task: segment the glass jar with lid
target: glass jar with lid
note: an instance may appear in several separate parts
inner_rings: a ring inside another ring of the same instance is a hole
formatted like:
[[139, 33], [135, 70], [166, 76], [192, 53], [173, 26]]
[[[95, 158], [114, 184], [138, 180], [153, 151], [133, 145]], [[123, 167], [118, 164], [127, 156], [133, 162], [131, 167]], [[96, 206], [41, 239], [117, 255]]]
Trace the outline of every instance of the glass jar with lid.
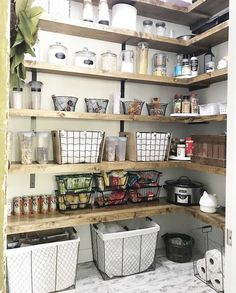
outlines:
[[166, 76], [167, 66], [168, 56], [166, 54], [162, 53], [157, 53], [153, 55], [152, 61], [153, 75], [158, 76]]
[[142, 31], [145, 33], [147, 33], [152, 34], [153, 32], [153, 21], [151, 20], [144, 20], [143, 23]]
[[156, 25], [156, 34], [159, 36], [165, 36], [166, 30], [166, 23], [164, 22], [157, 22]]
[[43, 83], [39, 81], [32, 81], [28, 83], [31, 89], [31, 109], [37, 109], [37, 110], [41, 109], [41, 89], [43, 85]]
[[190, 96], [185, 95], [187, 96], [183, 96], [182, 101], [182, 113], [187, 114], [189, 114], [191, 110], [191, 103], [189, 97]]
[[134, 71], [134, 51], [132, 50], [124, 50], [122, 51], [121, 52], [121, 60], [120, 71], [123, 72], [133, 73]]
[[117, 55], [109, 50], [106, 52], [101, 54], [101, 70], [107, 71], [114, 72], [117, 70]]
[[50, 45], [49, 48], [49, 55], [48, 60], [49, 58], [49, 63], [57, 64], [62, 65], [66, 65], [67, 63], [67, 47], [66, 47], [59, 42], [56, 42], [56, 44]]
[[148, 68], [148, 56], [149, 44], [146, 42], [139, 42], [137, 46], [137, 73], [140, 74], [147, 74]]
[[177, 114], [181, 113], [182, 101], [182, 95], [180, 93], [176, 93], [174, 97], [173, 104], [173, 113]]
[[89, 68], [96, 68], [96, 55], [95, 53], [88, 50], [89, 49], [85, 47], [83, 50], [75, 52], [75, 65], [80, 67]]

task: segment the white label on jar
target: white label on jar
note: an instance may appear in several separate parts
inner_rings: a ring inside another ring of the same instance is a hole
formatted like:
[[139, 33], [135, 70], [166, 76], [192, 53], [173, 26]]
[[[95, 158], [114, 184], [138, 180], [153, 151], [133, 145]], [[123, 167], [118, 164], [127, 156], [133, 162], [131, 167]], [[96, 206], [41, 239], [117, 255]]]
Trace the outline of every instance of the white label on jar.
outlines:
[[88, 58], [80, 56], [76, 56], [75, 59], [75, 65], [80, 67], [89, 68], [95, 68], [96, 66], [95, 58]]

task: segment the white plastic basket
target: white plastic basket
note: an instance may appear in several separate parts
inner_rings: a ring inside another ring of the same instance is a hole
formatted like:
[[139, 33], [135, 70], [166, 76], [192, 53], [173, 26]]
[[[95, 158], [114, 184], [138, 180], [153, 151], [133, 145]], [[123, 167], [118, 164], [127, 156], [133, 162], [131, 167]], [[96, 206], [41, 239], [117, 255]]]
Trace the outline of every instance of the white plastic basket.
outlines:
[[223, 103], [219, 103], [219, 113], [222, 114], [227, 114], [227, 103], [225, 102], [221, 102]]
[[118, 222], [123, 226], [127, 227], [129, 231], [113, 233], [107, 233], [105, 234], [100, 231], [96, 225], [91, 225], [92, 237], [92, 244], [94, 260], [96, 265], [101, 272], [105, 273], [106, 277], [110, 278], [114, 277], [131, 275], [142, 272], [150, 268], [154, 262], [156, 247], [158, 233], [160, 229], [160, 226], [150, 219], [142, 219], [138, 220], [134, 220]]
[[199, 111], [200, 115], [218, 115], [220, 113], [219, 108], [219, 104], [217, 103], [209, 103], [207, 104], [199, 105]]
[[44, 293], [55, 292], [75, 286], [77, 265], [78, 259], [78, 254], [80, 238], [76, 239], [45, 244], [41, 244], [37, 245], [7, 250], [6, 254], [7, 256], [7, 268], [8, 290], [9, 293]]

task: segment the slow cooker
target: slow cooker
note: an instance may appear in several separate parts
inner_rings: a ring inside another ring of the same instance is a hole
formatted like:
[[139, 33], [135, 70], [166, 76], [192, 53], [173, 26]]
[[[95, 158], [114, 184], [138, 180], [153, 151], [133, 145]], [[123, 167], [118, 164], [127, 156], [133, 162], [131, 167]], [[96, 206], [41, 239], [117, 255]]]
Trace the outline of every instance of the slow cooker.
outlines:
[[182, 176], [179, 179], [175, 180], [169, 180], [165, 181], [165, 183], [164, 187], [167, 191], [167, 201], [174, 204], [181, 205], [198, 205], [201, 197], [205, 189], [204, 188], [204, 184], [201, 183], [196, 181], [193, 181], [186, 176]]

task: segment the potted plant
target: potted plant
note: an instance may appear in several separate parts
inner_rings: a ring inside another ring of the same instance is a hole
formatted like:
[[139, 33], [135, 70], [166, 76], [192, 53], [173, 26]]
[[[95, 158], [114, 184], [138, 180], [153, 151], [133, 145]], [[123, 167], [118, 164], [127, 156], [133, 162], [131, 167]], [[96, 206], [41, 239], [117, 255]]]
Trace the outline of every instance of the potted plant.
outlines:
[[11, 87], [15, 89], [20, 91], [22, 82], [26, 77], [26, 71], [23, 62], [25, 53], [28, 53], [35, 57], [33, 47], [37, 40], [37, 35], [38, 29], [39, 19], [44, 10], [40, 7], [32, 6], [32, 0], [11, 0], [11, 16], [10, 39], [10, 77]]

